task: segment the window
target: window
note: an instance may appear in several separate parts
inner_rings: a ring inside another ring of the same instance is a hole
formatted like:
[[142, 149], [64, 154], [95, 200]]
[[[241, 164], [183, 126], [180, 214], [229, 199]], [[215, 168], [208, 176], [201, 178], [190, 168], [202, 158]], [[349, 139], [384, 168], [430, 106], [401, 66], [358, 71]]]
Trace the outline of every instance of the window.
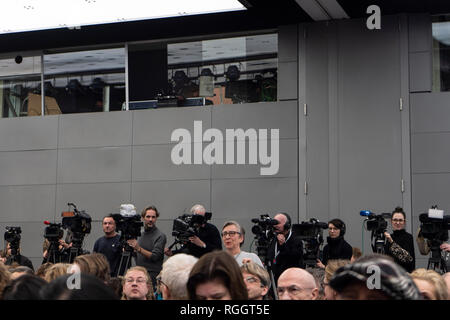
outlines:
[[450, 16], [441, 16], [433, 17], [432, 30], [433, 52], [433, 91], [450, 91]]

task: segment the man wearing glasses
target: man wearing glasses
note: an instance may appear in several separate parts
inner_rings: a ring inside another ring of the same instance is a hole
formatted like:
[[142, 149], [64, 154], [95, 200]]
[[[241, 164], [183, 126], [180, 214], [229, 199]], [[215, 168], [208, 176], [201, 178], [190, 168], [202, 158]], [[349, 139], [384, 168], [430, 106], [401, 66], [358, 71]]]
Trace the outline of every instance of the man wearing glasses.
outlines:
[[268, 272], [262, 267], [251, 261], [245, 263], [240, 267], [244, 281], [247, 287], [249, 300], [264, 300], [267, 296], [267, 294], [270, 288], [270, 278]]
[[259, 257], [254, 253], [242, 251], [241, 247], [244, 242], [245, 236], [245, 232], [243, 228], [235, 221], [226, 221], [222, 229], [222, 240], [224, 244], [225, 249], [228, 253], [234, 257], [239, 266], [242, 266], [244, 262], [252, 261], [262, 267], [264, 267]]
[[391, 234], [385, 232], [384, 234], [387, 240], [385, 247], [385, 253], [390, 256], [394, 258], [395, 262], [402, 266], [406, 271], [411, 272], [415, 269], [415, 260], [414, 243], [413, 236], [405, 230], [406, 222], [406, 215], [402, 208], [396, 207], [393, 212], [391, 217], [391, 221], [393, 233]]
[[129, 268], [124, 277], [123, 284], [123, 293], [122, 300], [154, 300], [153, 289], [151, 279], [147, 271], [144, 267], [136, 266], [136, 267]]
[[278, 296], [280, 300], [316, 300], [319, 295], [319, 290], [316, 285], [314, 278], [310, 273], [303, 269], [299, 268], [289, 268], [284, 271], [280, 276], [278, 280], [278, 285], [277, 290]]

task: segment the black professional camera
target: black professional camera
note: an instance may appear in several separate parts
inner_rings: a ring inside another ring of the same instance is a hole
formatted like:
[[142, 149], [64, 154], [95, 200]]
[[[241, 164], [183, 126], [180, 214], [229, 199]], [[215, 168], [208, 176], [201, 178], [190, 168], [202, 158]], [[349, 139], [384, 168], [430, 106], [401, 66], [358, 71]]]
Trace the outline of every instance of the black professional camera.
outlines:
[[189, 241], [189, 237], [194, 236], [198, 236], [200, 227], [204, 224], [211, 219], [212, 213], [206, 212], [204, 216], [196, 214], [183, 214], [173, 221], [172, 236], [174, 236], [177, 242], [182, 243], [186, 243]]
[[256, 218], [250, 221], [255, 224], [252, 228], [252, 233], [255, 234], [255, 237], [258, 255], [262, 261], [266, 262], [268, 248], [272, 240], [275, 236], [274, 226], [280, 223], [278, 220], [270, 218], [266, 213], [265, 215], [260, 215], [260, 219]]
[[64, 233], [62, 226], [60, 223], [51, 223], [47, 221], [44, 222], [47, 226], [44, 231], [44, 237], [50, 242], [57, 242], [63, 237]]
[[62, 228], [70, 230], [74, 234], [89, 234], [91, 230], [91, 219], [90, 215], [83, 210], [79, 211], [76, 206], [72, 203], [68, 203], [68, 206], [73, 206], [73, 211], [62, 212]]
[[386, 240], [384, 234], [386, 232], [388, 224], [385, 219], [391, 218], [391, 213], [376, 214], [368, 210], [362, 210], [359, 215], [367, 217], [366, 221], [366, 229], [371, 232], [371, 240], [372, 244], [371, 244], [373, 252], [381, 254], [384, 254], [384, 248]]
[[421, 223], [420, 227], [420, 231], [424, 238], [433, 241], [439, 242], [441, 243], [447, 241], [449, 238], [448, 234], [448, 230], [450, 230], [450, 216], [444, 216], [442, 211], [442, 217], [433, 217], [433, 215], [430, 215], [430, 211], [433, 210], [438, 211], [437, 206], [433, 206], [428, 213], [423, 213], [419, 215], [419, 219]]
[[4, 240], [10, 244], [11, 251], [11, 255], [13, 255], [13, 256], [18, 254], [18, 250], [20, 246], [20, 242], [21, 236], [20, 237], [21, 231], [21, 227], [7, 226], [6, 231], [4, 235]]
[[122, 242], [132, 239], [137, 239], [141, 234], [141, 227], [143, 226], [143, 222], [141, 220], [141, 216], [136, 213], [136, 208], [131, 204], [122, 204], [120, 208], [120, 213], [111, 214], [111, 216], [115, 221], [116, 225], [116, 229], [120, 232]]
[[323, 243], [323, 230], [328, 228], [328, 224], [320, 221], [312, 217], [309, 221], [298, 224], [294, 224], [292, 228], [293, 236], [301, 239], [304, 243], [304, 249], [303, 256], [304, 262], [306, 267], [315, 267], [317, 263], [317, 259], [319, 259], [320, 247]]

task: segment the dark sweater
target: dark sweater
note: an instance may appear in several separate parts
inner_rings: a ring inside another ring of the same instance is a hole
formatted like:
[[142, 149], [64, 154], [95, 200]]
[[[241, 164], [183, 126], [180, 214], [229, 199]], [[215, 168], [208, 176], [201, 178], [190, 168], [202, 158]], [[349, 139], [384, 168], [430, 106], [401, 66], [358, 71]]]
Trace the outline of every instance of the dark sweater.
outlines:
[[161, 271], [164, 258], [164, 248], [166, 244], [167, 239], [165, 234], [160, 231], [155, 225], [154, 227], [145, 230], [141, 237], [138, 240], [139, 246], [148, 251], [152, 252], [151, 258], [147, 258], [142, 254], [137, 252], [136, 259], [136, 265], [145, 267], [151, 275], [156, 277], [159, 273]]
[[407, 232], [403, 229], [401, 230], [395, 230], [391, 235], [394, 242], [392, 244], [387, 242], [385, 249], [385, 253], [390, 256], [394, 258], [395, 262], [402, 266], [407, 272], [412, 272], [415, 268], [415, 260], [414, 243], [413, 236]]
[[342, 259], [350, 260], [352, 256], [352, 246], [347, 242], [346, 242], [342, 236], [335, 238], [327, 237], [327, 243], [323, 250], [323, 256], [322, 263], [326, 266], [329, 260]]

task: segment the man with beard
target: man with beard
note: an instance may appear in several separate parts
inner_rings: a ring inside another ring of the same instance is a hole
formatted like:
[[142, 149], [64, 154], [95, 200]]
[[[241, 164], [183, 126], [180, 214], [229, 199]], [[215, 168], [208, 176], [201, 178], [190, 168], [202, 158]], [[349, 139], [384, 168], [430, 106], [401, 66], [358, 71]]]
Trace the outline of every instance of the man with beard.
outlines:
[[109, 215], [103, 218], [102, 225], [104, 236], [100, 238], [96, 241], [94, 245], [93, 252], [100, 253], [104, 254], [109, 262], [110, 268], [110, 273], [112, 277], [116, 276], [121, 256], [121, 252], [120, 235], [116, 231], [116, 223], [114, 219], [111, 215]]
[[149, 206], [143, 210], [141, 214], [144, 225], [144, 231], [138, 242], [136, 239], [128, 240], [128, 244], [136, 251], [136, 265], [146, 268], [152, 280], [153, 287], [156, 287], [156, 278], [161, 271], [164, 258], [164, 248], [167, 240], [166, 235], [159, 230], [156, 226], [156, 222], [159, 216], [157, 208], [153, 206]]

